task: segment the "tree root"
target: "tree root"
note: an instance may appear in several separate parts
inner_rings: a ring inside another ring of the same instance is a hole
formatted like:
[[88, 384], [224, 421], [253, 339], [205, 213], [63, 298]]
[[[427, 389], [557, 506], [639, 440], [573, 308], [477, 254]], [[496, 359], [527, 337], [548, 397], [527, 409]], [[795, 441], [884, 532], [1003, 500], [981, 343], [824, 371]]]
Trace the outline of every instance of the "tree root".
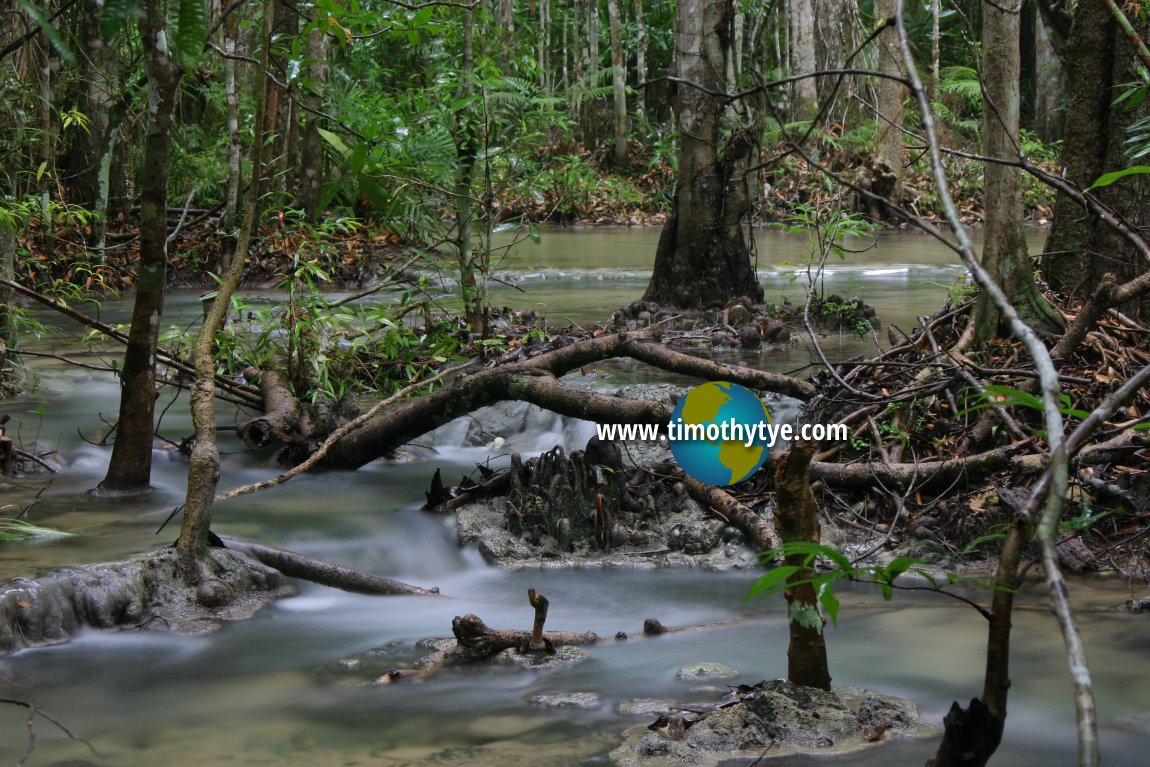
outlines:
[[367, 573], [314, 559], [297, 553], [273, 547], [230, 539], [223, 539], [226, 548], [245, 554], [259, 562], [288, 576], [353, 593], [373, 595], [439, 596], [439, 587], [426, 589], [381, 576]]

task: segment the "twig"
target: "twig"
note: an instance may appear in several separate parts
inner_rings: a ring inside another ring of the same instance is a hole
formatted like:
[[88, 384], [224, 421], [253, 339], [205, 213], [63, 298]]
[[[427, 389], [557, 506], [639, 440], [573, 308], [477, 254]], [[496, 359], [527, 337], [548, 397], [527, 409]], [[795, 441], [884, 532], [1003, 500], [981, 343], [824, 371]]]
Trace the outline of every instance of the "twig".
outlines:
[[102, 758], [101, 754], [88, 740], [75, 734], [64, 724], [48, 713], [32, 704], [22, 700], [7, 698], [0, 698], [0, 703], [8, 704], [23, 707], [28, 710], [27, 727], [29, 736], [27, 748], [15, 767], [23, 767], [35, 749], [36, 741], [36, 735], [34, 727], [34, 720], [37, 715], [49, 721], [65, 734], [68, 738], [82, 743], [87, 746], [94, 755]]

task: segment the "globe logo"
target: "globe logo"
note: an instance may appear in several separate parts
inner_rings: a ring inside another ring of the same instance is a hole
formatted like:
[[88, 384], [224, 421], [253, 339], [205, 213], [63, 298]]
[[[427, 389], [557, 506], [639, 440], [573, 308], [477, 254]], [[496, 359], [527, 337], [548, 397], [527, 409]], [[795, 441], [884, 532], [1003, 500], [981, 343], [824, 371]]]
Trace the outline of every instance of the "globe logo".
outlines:
[[674, 457], [689, 476], [703, 483], [724, 486], [740, 483], [762, 466], [768, 454], [772, 439], [768, 431], [770, 415], [762, 401], [752, 392], [743, 386], [728, 382], [711, 382], [693, 388], [679, 401], [672, 414], [668, 429], [669, 447]]

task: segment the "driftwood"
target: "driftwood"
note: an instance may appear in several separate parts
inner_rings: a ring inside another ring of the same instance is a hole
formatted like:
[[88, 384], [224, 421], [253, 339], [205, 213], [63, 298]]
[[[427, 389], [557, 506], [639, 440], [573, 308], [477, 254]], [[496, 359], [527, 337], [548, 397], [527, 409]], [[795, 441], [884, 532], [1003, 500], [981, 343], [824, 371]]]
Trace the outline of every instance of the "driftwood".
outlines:
[[249, 542], [244, 542], [231, 539], [223, 539], [227, 548], [247, 555], [264, 565], [272, 568], [287, 576], [301, 579], [353, 593], [373, 595], [439, 596], [439, 588], [424, 589], [392, 579], [317, 560], [291, 551]]
[[[475, 614], [468, 614], [461, 617], [457, 615], [452, 622], [452, 630], [457, 642], [455, 646], [447, 650], [439, 651], [416, 662], [416, 667], [420, 676], [426, 676], [443, 667], [470, 663], [491, 657], [507, 649], [530, 647], [533, 632], [521, 630], [491, 629]], [[592, 632], [583, 633], [547, 631], [541, 632], [544, 643], [550, 643], [553, 647], [592, 644], [602, 640]]]
[[269, 370], [261, 371], [254, 368], [244, 370], [245, 379], [258, 381], [265, 410], [264, 414], [239, 424], [236, 432], [249, 448], [261, 448], [275, 441], [291, 444], [306, 433], [306, 425], [301, 422], [304, 410], [279, 373]]

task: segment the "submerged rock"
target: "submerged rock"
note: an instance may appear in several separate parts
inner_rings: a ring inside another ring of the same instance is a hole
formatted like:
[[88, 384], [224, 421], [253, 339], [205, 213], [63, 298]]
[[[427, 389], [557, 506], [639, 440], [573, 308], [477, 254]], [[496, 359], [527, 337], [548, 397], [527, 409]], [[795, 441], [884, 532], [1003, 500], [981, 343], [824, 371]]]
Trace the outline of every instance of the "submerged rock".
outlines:
[[632, 727], [625, 735], [625, 742], [609, 755], [613, 763], [622, 767], [649, 767], [659, 765], [714, 765], [734, 759], [787, 756], [798, 753], [828, 755], [855, 751], [894, 736], [927, 736], [936, 734], [938, 729], [922, 721], [914, 703], [856, 688], [837, 688], [829, 692], [794, 685], [784, 680], [759, 683], [751, 692], [736, 693], [723, 703], [689, 707], [692, 714], [667, 716], [650, 726]]
[[738, 676], [739, 672], [724, 664], [716, 662], [702, 662], [686, 665], [679, 669], [676, 674], [677, 679], [688, 681], [703, 681], [717, 679], [733, 678]]
[[529, 696], [526, 701], [532, 705], [549, 708], [573, 708], [590, 710], [599, 708], [601, 704], [598, 695], [592, 692], [569, 692], [565, 693], [539, 694]]

